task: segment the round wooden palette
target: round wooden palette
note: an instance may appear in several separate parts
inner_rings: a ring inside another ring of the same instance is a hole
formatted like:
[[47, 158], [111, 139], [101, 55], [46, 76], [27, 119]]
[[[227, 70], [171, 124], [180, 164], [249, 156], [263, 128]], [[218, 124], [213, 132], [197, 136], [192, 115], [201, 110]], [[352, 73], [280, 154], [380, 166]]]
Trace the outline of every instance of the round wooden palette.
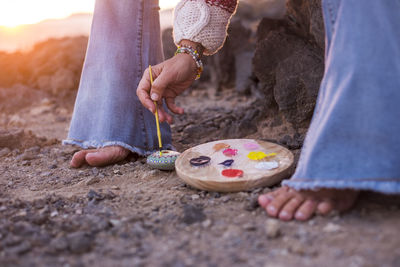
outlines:
[[[292, 153], [287, 149], [279, 145], [268, 142], [250, 139], [231, 139], [206, 143], [189, 149], [182, 153], [175, 162], [175, 166], [178, 176], [188, 184], [196, 188], [207, 191], [230, 192], [234, 192], [250, 190], [259, 187], [274, 185], [290, 175], [292, 169], [294, 157]], [[198, 167], [191, 164], [189, 160], [203, 156], [211, 158], [210, 162], [203, 166]], [[240, 177], [229, 177], [222, 175], [223, 171], [229, 169], [234, 169], [244, 171]], [[256, 168], [262, 162], [274, 162], [278, 163], [278, 167], [270, 170]], [[229, 145], [229, 152], [236, 149], [238, 154], [230, 156], [228, 153], [223, 153], [225, 148], [223, 144]], [[248, 157], [250, 152], [254, 155], [271, 155], [260, 159], [253, 160]], [[229, 167], [219, 164], [230, 159], [234, 160], [233, 164]]]

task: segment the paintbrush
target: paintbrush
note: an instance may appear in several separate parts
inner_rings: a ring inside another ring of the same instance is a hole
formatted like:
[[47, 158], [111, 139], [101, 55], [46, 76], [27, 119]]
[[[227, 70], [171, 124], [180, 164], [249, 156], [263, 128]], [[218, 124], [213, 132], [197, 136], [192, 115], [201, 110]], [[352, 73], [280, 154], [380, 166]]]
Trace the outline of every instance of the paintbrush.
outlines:
[[[160, 127], [159, 122], [158, 109], [158, 105], [156, 101], [153, 101], [155, 105], [155, 115], [157, 131], [158, 140], [160, 151], [160, 156], [162, 156], [162, 151], [161, 153], [162, 147], [162, 143]], [[152, 70], [151, 65], [149, 65], [149, 71], [151, 87], [152, 87], [153, 83]]]

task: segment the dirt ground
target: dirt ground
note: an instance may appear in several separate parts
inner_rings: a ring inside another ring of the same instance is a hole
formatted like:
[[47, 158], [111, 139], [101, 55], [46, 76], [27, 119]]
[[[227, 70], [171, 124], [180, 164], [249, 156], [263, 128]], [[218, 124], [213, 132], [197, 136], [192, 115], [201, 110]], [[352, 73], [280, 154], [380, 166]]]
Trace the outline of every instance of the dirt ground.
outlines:
[[[145, 159], [134, 156], [122, 163], [103, 168], [84, 167], [80, 169], [69, 169], [69, 161], [77, 148], [59, 145], [66, 136], [72, 107], [59, 105], [53, 100], [43, 100], [41, 103], [14, 113], [0, 115], [0, 128], [9, 130], [0, 133], [0, 146], [11, 148], [0, 148], [0, 266], [229, 266], [361, 266], [400, 266], [400, 197], [363, 192], [355, 209], [344, 215], [335, 214], [329, 217], [316, 217], [308, 222], [280, 222], [267, 217], [264, 211], [257, 206], [256, 199], [261, 192], [268, 192], [272, 188], [262, 188], [247, 192], [224, 194], [200, 191], [186, 186], [175, 173], [150, 169], [145, 163]], [[273, 122], [260, 120], [255, 131], [248, 131], [242, 124], [256, 99], [230, 94], [219, 96], [206, 90], [197, 89], [179, 99], [188, 112], [172, 125], [175, 147], [181, 152], [190, 147], [204, 142], [233, 137], [241, 138], [246, 137], [278, 141], [292, 129], [285, 127], [272, 127]], [[295, 156], [300, 151], [294, 150]]]

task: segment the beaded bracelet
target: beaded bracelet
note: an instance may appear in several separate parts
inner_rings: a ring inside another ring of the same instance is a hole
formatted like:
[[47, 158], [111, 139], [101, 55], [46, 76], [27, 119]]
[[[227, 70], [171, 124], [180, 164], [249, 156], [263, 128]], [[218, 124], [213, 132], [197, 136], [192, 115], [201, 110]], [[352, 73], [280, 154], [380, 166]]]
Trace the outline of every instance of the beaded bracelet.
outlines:
[[202, 60], [201, 62], [200, 56], [197, 50], [196, 50], [190, 46], [181, 45], [183, 46], [178, 46], [177, 50], [175, 54], [176, 55], [181, 53], [185, 53], [191, 55], [195, 62], [197, 67], [197, 71], [196, 80], [197, 80], [200, 78], [204, 68], [203, 65]]

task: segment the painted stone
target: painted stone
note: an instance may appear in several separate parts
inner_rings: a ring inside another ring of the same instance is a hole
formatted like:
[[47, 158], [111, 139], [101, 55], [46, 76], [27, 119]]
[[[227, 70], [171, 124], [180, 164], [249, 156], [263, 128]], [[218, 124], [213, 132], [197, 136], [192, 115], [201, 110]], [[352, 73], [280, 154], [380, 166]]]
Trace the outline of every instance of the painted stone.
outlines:
[[236, 156], [238, 152], [238, 151], [239, 150], [235, 149], [227, 148], [229, 149], [225, 149], [223, 152], [224, 155], [229, 157]]
[[215, 151], [221, 151], [219, 150], [230, 148], [230, 145], [223, 143], [218, 143], [214, 145], [213, 148]]
[[279, 167], [279, 163], [275, 161], [271, 161], [269, 162], [261, 162], [257, 164], [256, 164], [255, 168], [261, 170], [270, 170], [275, 169]]
[[152, 167], [156, 169], [163, 170], [174, 170], [175, 168], [175, 162], [177, 158], [180, 154], [179, 152], [168, 150], [161, 150], [161, 156], [159, 151], [154, 153], [147, 157], [147, 164]]
[[243, 175], [243, 171], [238, 169], [227, 169], [225, 170], [224, 170], [220, 173], [224, 176], [230, 178], [242, 177]]

